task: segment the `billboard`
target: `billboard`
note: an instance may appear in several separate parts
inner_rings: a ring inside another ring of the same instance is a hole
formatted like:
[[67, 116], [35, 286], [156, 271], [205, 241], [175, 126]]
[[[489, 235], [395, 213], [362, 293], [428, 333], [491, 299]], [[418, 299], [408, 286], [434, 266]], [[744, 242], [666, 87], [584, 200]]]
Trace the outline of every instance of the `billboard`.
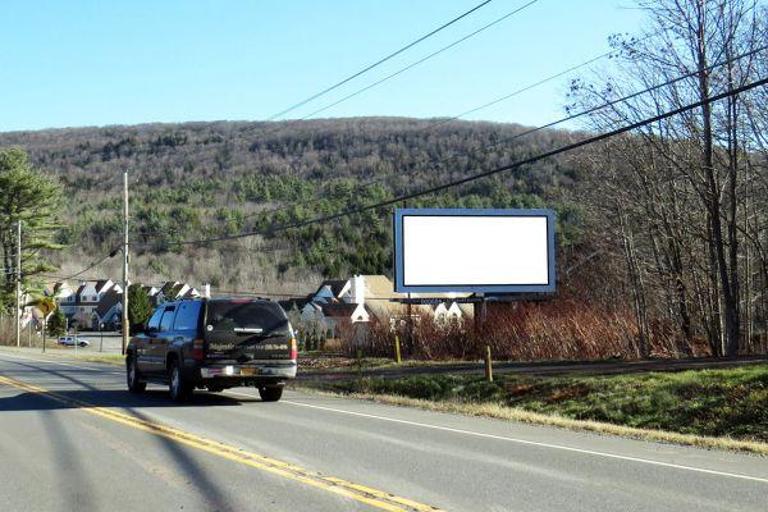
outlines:
[[430, 292], [525, 293], [555, 291], [555, 211], [542, 209], [406, 209], [395, 209], [394, 219], [395, 251], [395, 291], [406, 293]]

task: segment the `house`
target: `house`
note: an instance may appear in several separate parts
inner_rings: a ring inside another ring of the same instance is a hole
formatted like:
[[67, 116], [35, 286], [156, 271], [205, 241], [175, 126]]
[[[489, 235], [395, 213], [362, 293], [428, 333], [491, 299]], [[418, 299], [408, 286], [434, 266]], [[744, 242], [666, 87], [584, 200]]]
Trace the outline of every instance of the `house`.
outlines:
[[149, 285], [146, 285], [141, 288], [145, 293], [149, 299], [153, 307], [156, 307], [158, 304], [157, 300], [160, 289], [157, 287]]
[[[454, 299], [468, 297], [469, 294], [448, 293], [416, 293], [408, 294], [395, 292], [393, 282], [384, 275], [356, 275], [349, 280], [347, 286], [341, 291], [340, 296], [342, 301], [358, 304], [365, 304], [366, 307], [377, 320], [394, 326], [407, 320], [409, 314], [415, 321], [430, 317], [437, 323], [443, 323], [449, 320], [460, 321], [473, 317], [474, 313], [471, 305], [461, 304]], [[425, 304], [413, 304], [409, 307], [402, 301], [408, 298], [425, 300]]]
[[279, 300], [278, 303], [284, 310], [293, 324], [298, 325], [302, 318], [302, 312], [305, 306], [310, 303], [312, 299], [312, 295], [305, 296], [307, 297], [294, 298]]
[[75, 316], [77, 299], [76, 291], [71, 288], [66, 282], [56, 282], [53, 286], [49, 294], [57, 301], [59, 308], [65, 316], [70, 317]]
[[342, 330], [354, 324], [362, 324], [370, 321], [371, 314], [364, 304], [354, 304], [338, 302], [326, 303], [308, 302], [301, 312], [301, 318], [304, 323], [308, 325], [314, 324], [315, 330], [319, 330], [325, 333], [330, 333], [333, 338], [339, 336]]
[[113, 287], [103, 296], [95, 311], [96, 317], [95, 325], [90, 326], [95, 330], [101, 330], [102, 324], [104, 329], [113, 330], [120, 324], [122, 312], [122, 290], [118, 287]]
[[99, 318], [96, 312], [100, 302], [109, 290], [114, 289], [118, 292], [122, 292], [122, 288], [110, 279], [104, 279], [100, 280], [94, 280], [82, 281], [80, 285], [74, 293], [75, 300], [72, 303], [71, 299], [66, 302], [59, 302], [62, 307], [62, 312], [69, 318], [70, 322], [76, 323], [82, 328], [91, 328], [95, 325], [98, 326]]
[[471, 319], [474, 317], [474, 309], [472, 304], [464, 304], [454, 301], [445, 301], [432, 306], [432, 314], [436, 324], [443, 325], [453, 322], [459, 322]]
[[200, 297], [199, 291], [189, 285], [188, 284], [176, 281], [166, 281], [155, 294], [155, 298], [154, 302], [158, 304], [183, 298], [195, 298]]
[[324, 303], [338, 301], [341, 299], [342, 295], [350, 283], [346, 280], [327, 280], [322, 282], [312, 297], [312, 302]]

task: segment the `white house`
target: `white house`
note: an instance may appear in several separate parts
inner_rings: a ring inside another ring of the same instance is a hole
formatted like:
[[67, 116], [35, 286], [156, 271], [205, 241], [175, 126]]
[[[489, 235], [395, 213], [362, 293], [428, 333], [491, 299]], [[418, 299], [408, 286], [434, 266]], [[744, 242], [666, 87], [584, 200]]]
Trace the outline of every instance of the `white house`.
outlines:
[[57, 302], [62, 313], [66, 316], [70, 317], [74, 316], [76, 310], [77, 296], [76, 291], [71, 288], [66, 282], [59, 282], [54, 284], [51, 294]]
[[113, 289], [118, 292], [122, 292], [122, 288], [110, 279], [96, 280], [83, 281], [75, 293], [76, 299], [71, 315], [62, 310], [71, 320], [76, 321], [81, 328], [91, 328], [99, 323], [99, 317], [96, 311], [100, 303], [107, 293]]
[[455, 301], [445, 301], [433, 306], [432, 312], [435, 323], [444, 324], [451, 322], [460, 322], [472, 316], [472, 307], [464, 307]]

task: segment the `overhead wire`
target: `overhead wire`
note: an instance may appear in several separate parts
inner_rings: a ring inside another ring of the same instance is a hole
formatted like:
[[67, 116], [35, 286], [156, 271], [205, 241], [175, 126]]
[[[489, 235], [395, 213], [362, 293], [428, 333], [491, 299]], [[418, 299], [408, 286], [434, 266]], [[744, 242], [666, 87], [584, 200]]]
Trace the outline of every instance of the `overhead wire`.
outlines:
[[[571, 121], [600, 110], [629, 100], [671, 85], [696, 75], [701, 71], [696, 70], [614, 100], [566, 116], [537, 127], [533, 127], [515, 135], [487, 146], [485, 149], [491, 149], [549, 128]], [[475, 112], [492, 106], [512, 97], [528, 91], [543, 84], [577, 70], [615, 53], [614, 51], [609, 51], [568, 68], [492, 101], [446, 119], [441, 119], [434, 123], [425, 126], [419, 130], [429, 130]], [[727, 64], [733, 61], [742, 59], [768, 49], [768, 44], [723, 61], [712, 64], [701, 70], [707, 72]], [[287, 210], [286, 205], [282, 205], [269, 210], [248, 214], [245, 218]], [[385, 176], [358, 185], [358, 190], [363, 189], [389, 179], [392, 176]], [[444, 165], [462, 156], [458, 155], [437, 162], [437, 164]], [[323, 201], [323, 196], [308, 202], [296, 203], [304, 206], [316, 202]]]
[[483, 26], [453, 42], [390, 74], [331, 103], [308, 114], [300, 118], [300, 120], [305, 120], [336, 106], [398, 76], [407, 71], [439, 55], [490, 28], [521, 12], [539, 1], [540, 0], [530, 0], [530, 1]]
[[[491, 174], [483, 173], [459, 180], [424, 191], [402, 196], [382, 202], [342, 211], [337, 213], [263, 230], [203, 239], [179, 241], [167, 241], [168, 245], [187, 245], [202, 244], [260, 235], [269, 235], [279, 231], [301, 227], [311, 224], [330, 221], [340, 217], [354, 214], [380, 207], [386, 206], [472, 181], [499, 172], [524, 165], [553, 155], [551, 151], [538, 156], [492, 170]], [[623, 102], [676, 83], [696, 75], [702, 71], [708, 72], [716, 68], [768, 49], [766, 45], [713, 64], [702, 70], [695, 70], [647, 88], [567, 116], [543, 125], [529, 129], [493, 145], [506, 144], [514, 140]], [[270, 213], [285, 210], [285, 207], [278, 207], [273, 210], [259, 213]], [[90, 265], [72, 277], [79, 275], [96, 266]], [[563, 150], [571, 150], [584, 144], [580, 143], [577, 147], [567, 146]], [[684, 108], [680, 113], [696, 108], [697, 104], [690, 108]], [[728, 91], [718, 96], [727, 97]], [[595, 137], [585, 140], [596, 142]], [[645, 124], [650, 124], [659, 120], [655, 119]], [[610, 136], [617, 134], [609, 131]], [[373, 183], [383, 180], [377, 179]], [[104, 261], [107, 257], [96, 263]], [[663, 119], [672, 115], [659, 118]]]
[[115, 256], [120, 250], [120, 247], [114, 249], [107, 254], [101, 258], [93, 262], [88, 266], [73, 274], [65, 276], [61, 276], [41, 273], [37, 275], [43, 277], [58, 278], [64, 280], [68, 280], [73, 279], [96, 267], [108, 259]]
[[[505, 143], [556, 125], [623, 102], [673, 84], [696, 75], [701, 71], [696, 70], [633, 93], [576, 113], [538, 127], [532, 128], [503, 141]], [[767, 45], [708, 66], [704, 71], [708, 71], [746, 57], [768, 49]], [[215, 241], [219, 241], [219, 238], [226, 239], [241, 238], [243, 234], [226, 237], [212, 238], [207, 240]], [[400, 198], [396, 198], [391, 200], [388, 204], [395, 203], [404, 200]], [[268, 234], [270, 231], [264, 231], [263, 234]], [[406, 200], [413, 197], [405, 196]], [[190, 242], [180, 242], [185, 245]]]
[[624, 126], [613, 130], [589, 137], [561, 147], [499, 167], [435, 186], [412, 192], [387, 200], [305, 220], [278, 226], [265, 230], [246, 232], [234, 235], [176, 242], [179, 245], [199, 245], [260, 235], [273, 235], [277, 233], [318, 223], [323, 223], [344, 217], [389, 206], [482, 179], [507, 171], [519, 168], [526, 165], [608, 139], [715, 102], [750, 90], [768, 84], [768, 78], [764, 78], [724, 92]]
[[328, 93], [357, 78], [415, 46], [461, 20], [467, 17], [489, 4], [493, 0], [485, 0], [433, 30], [411, 42], [351, 75], [312, 95], [269, 117], [267, 120], [272, 121]]

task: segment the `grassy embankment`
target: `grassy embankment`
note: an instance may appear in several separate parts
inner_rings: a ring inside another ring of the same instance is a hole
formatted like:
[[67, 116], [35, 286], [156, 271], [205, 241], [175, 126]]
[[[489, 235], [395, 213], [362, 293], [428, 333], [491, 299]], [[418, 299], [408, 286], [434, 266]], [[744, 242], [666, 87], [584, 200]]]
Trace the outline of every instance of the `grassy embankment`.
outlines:
[[499, 375], [493, 384], [478, 376], [425, 375], [393, 379], [371, 378], [302, 382], [301, 386], [329, 392], [368, 398], [394, 404], [415, 406], [429, 409], [545, 424], [662, 441], [711, 447], [744, 450], [768, 455], [768, 365], [752, 365], [730, 369], [601, 376], [517, 376], [513, 374]]

